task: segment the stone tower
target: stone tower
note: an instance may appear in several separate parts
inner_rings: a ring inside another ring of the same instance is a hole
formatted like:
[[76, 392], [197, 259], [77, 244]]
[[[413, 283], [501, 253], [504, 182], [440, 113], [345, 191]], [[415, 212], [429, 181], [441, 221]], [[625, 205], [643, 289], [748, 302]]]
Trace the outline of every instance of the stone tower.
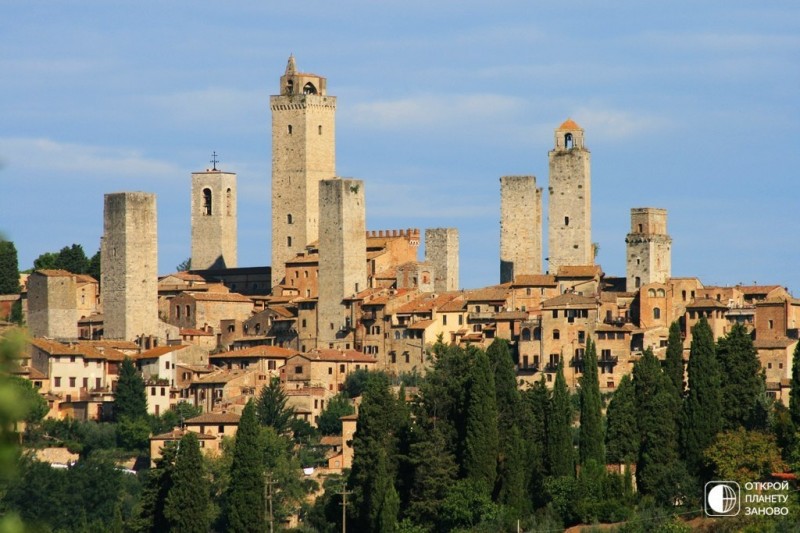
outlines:
[[536, 178], [532, 176], [505, 176], [500, 178], [501, 193], [500, 264], [500, 283], [513, 282], [514, 276], [525, 274], [541, 274], [542, 204], [542, 189], [536, 187]]
[[280, 95], [270, 97], [272, 117], [272, 287], [283, 281], [285, 274], [285, 262], [300, 252], [305, 251], [305, 246], [317, 240], [319, 235], [319, 181], [335, 177], [335, 120], [336, 98], [327, 95], [326, 78], [317, 75], [297, 72], [294, 56], [290, 56], [285, 73], [280, 79]]
[[643, 285], [655, 282], [664, 283], [671, 277], [671, 238], [667, 232], [667, 210], [660, 208], [631, 208], [631, 232], [626, 236], [627, 254], [626, 277], [626, 291], [635, 291]]
[[425, 261], [433, 265], [434, 273], [434, 292], [440, 292], [458, 290], [459, 284], [459, 237], [457, 228], [430, 228], [425, 230]]
[[28, 310], [28, 325], [31, 336], [36, 337], [45, 337], [62, 340], [73, 340], [78, 338], [77, 282], [75, 274], [62, 270], [37, 270], [30, 275], [27, 282]]
[[237, 201], [236, 174], [218, 170], [214, 167], [203, 172], [192, 172], [191, 213], [191, 264], [193, 269], [235, 268], [237, 264]]
[[594, 256], [591, 238], [591, 202], [590, 151], [584, 147], [584, 130], [569, 118], [555, 130], [555, 149], [549, 152], [549, 215], [548, 219], [549, 247], [548, 270], [550, 274], [557, 274], [559, 266], [567, 265], [589, 265], [594, 263]]
[[104, 314], [104, 338], [133, 341], [140, 336], [157, 336], [159, 331], [157, 277], [157, 215], [155, 194], [140, 192], [122, 192], [105, 195], [104, 214], [104, 230], [101, 246], [101, 286]]
[[319, 203], [320, 223], [319, 246], [319, 289], [318, 308], [319, 347], [345, 348], [344, 343], [348, 335], [353, 318], [342, 301], [367, 288], [366, 230], [365, 219], [365, 201], [364, 184], [362, 180], [336, 178], [319, 181]]

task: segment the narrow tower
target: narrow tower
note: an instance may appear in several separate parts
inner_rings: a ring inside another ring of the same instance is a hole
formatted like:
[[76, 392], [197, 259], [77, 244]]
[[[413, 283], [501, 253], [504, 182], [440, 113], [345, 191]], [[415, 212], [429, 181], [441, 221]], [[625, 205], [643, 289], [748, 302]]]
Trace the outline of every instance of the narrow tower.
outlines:
[[631, 208], [631, 232], [626, 236], [627, 254], [626, 277], [626, 291], [636, 291], [643, 285], [655, 282], [664, 283], [671, 277], [671, 238], [667, 232], [667, 210], [660, 208]]
[[285, 276], [285, 262], [304, 250], [307, 245], [319, 238], [319, 181], [335, 177], [335, 118], [336, 98], [327, 95], [326, 78], [313, 74], [297, 72], [294, 56], [290, 56], [285, 73], [280, 79], [280, 95], [270, 97], [272, 116], [272, 255], [271, 263], [273, 287], [282, 282]]
[[237, 201], [236, 174], [217, 170], [215, 158], [212, 169], [192, 173], [191, 214], [191, 268], [201, 270], [223, 268], [235, 268], [237, 264]]
[[549, 152], [549, 216], [548, 220], [549, 242], [548, 272], [556, 275], [559, 267], [567, 265], [590, 265], [594, 263], [594, 253], [591, 238], [591, 202], [590, 151], [584, 147], [584, 130], [569, 118], [555, 130], [555, 149]]
[[364, 183], [360, 180], [338, 178], [319, 181], [320, 234], [319, 239], [319, 287], [318, 310], [319, 346], [323, 348], [342, 348], [348, 336], [352, 317], [342, 301], [367, 288], [366, 232]]
[[515, 276], [526, 274], [541, 274], [542, 202], [542, 189], [536, 187], [536, 178], [532, 176], [505, 176], [500, 178], [501, 192], [500, 251], [500, 282], [505, 283], [513, 280]]
[[434, 273], [434, 292], [440, 292], [458, 290], [459, 282], [459, 236], [457, 228], [430, 228], [425, 230], [425, 261], [433, 265]]
[[104, 315], [104, 338], [133, 341], [138, 337], [158, 336], [159, 330], [158, 318], [157, 261], [157, 227], [156, 194], [140, 192], [122, 192], [105, 195], [104, 214], [104, 231], [101, 243], [101, 286]]

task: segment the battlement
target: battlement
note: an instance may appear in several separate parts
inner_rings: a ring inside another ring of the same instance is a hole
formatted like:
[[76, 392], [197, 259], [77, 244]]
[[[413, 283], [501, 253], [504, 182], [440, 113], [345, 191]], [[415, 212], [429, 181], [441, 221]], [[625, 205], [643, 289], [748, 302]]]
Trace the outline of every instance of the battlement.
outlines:
[[398, 237], [408, 238], [419, 242], [420, 236], [420, 230], [416, 228], [410, 228], [406, 229], [375, 230], [369, 230], [365, 233], [367, 238], [400, 238]]

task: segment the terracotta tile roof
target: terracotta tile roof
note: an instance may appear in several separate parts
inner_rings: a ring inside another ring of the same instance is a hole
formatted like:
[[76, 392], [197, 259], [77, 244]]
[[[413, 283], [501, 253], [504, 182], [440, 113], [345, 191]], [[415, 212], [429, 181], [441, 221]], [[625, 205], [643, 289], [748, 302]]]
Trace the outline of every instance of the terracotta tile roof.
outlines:
[[490, 301], [497, 302], [505, 302], [509, 296], [510, 283], [501, 285], [472, 290], [465, 291], [464, 294], [465, 299], [469, 302], [473, 302], [477, 301], [484, 302]]
[[778, 297], [768, 298], [760, 301], [754, 302], [755, 306], [774, 305], [784, 305], [788, 301], [793, 299], [786, 297], [782, 297]]
[[188, 292], [184, 293], [189, 295], [194, 299], [198, 301], [208, 301], [231, 302], [253, 303], [251, 299], [239, 293], [228, 293], [206, 292]]
[[358, 418], [357, 414], [349, 414], [351, 415], [347, 415], [340, 417], [340, 420], [346, 421], [350, 421], [357, 420]]
[[51, 355], [75, 355], [75, 352], [66, 345], [59, 342], [48, 339], [40, 338], [32, 338], [30, 344]]
[[407, 330], [424, 330], [436, 322], [433, 320], [421, 320], [407, 326]]
[[107, 348], [113, 348], [119, 350], [138, 350], [138, 346], [135, 342], [131, 341], [117, 340], [99, 340], [95, 341], [83, 341], [90, 343], [95, 346]]
[[81, 356], [87, 359], [100, 359], [114, 361], [121, 361], [125, 358], [125, 354], [115, 349], [96, 344], [90, 341], [83, 341], [67, 344], [47, 339], [40, 338], [36, 338], [31, 340], [32, 345], [51, 355], [59, 355]]
[[187, 419], [184, 423], [188, 425], [203, 424], [238, 424], [240, 419], [240, 415], [235, 413], [225, 413], [210, 412], [208, 413], [204, 413], [193, 418]]
[[156, 358], [169, 353], [183, 349], [187, 347], [187, 345], [168, 345], [166, 346], [159, 346], [145, 351], [140, 353], [133, 357], [133, 358], [137, 360], [144, 359]]
[[234, 350], [210, 355], [208, 359], [254, 358], [252, 357], [263, 358], [271, 358], [286, 359], [302, 352], [277, 346], [260, 345], [242, 349]]
[[341, 446], [344, 438], [340, 435], [336, 436], [337, 435], [325, 435], [320, 440], [320, 445], [325, 446], [333, 447], [337, 446]]
[[270, 307], [269, 310], [270, 311], [282, 318], [295, 318], [296, 315], [293, 312], [293, 311], [283, 306], [277, 306], [273, 307]]
[[521, 275], [515, 276], [512, 286], [517, 287], [519, 286], [526, 287], [534, 286], [539, 287], [553, 287], [557, 286], [556, 277], [551, 275], [534, 274], [536, 275]]
[[150, 440], [165, 441], [171, 441], [180, 440], [185, 434], [190, 433], [194, 433], [199, 440], [216, 440], [217, 437], [212, 435], [193, 432], [187, 430], [176, 428], [169, 432], [154, 436], [150, 437]]
[[75, 275], [68, 271], [59, 269], [40, 269], [42, 270], [37, 270], [32, 274], [36, 274], [48, 277], [71, 277]]
[[393, 265], [377, 273], [373, 277], [376, 279], [390, 279], [394, 280], [397, 276], [396, 268]]
[[99, 282], [96, 279], [89, 275], [85, 274], [79, 274], [74, 277], [76, 277], [76, 281], [82, 283], [88, 283], [90, 284]]
[[704, 308], [724, 309], [728, 309], [727, 305], [720, 302], [715, 299], [709, 298], [696, 298], [685, 307], [688, 309]]
[[528, 317], [528, 313], [524, 311], [502, 311], [494, 314], [494, 320], [526, 320]]
[[193, 274], [186, 271], [180, 271], [178, 272], [159, 277], [159, 281], [171, 277], [176, 278], [183, 281], [200, 282], [204, 282], [207, 280], [201, 276], [197, 274]]
[[203, 365], [194, 365], [183, 363], [177, 363], [176, 366], [187, 369], [193, 372], [200, 373], [210, 373], [216, 371], [216, 369], [209, 366]]
[[319, 253], [307, 253], [302, 255], [298, 255], [287, 261], [286, 262], [287, 265], [312, 264], [317, 264], [319, 261]]
[[191, 384], [210, 384], [227, 383], [233, 380], [247, 375], [256, 371], [239, 369], [234, 369], [230, 370], [218, 370], [205, 376], [200, 377], [200, 378]]
[[437, 309], [460, 296], [459, 292], [452, 291], [439, 294], [424, 294], [395, 310], [395, 314], [403, 314], [428, 312]]
[[766, 294], [774, 290], [783, 288], [779, 285], [769, 285], [765, 286], [757, 285], [738, 285], [734, 287], [738, 289], [744, 294], [750, 295], [755, 294]]
[[198, 329], [186, 328], [181, 328], [178, 333], [183, 336], [214, 336], [214, 333], [203, 330]]
[[602, 275], [602, 271], [599, 265], [565, 265], [558, 268], [556, 278], [572, 277], [594, 277]]
[[316, 349], [301, 355], [310, 360], [314, 360], [330, 362], [354, 362], [373, 363], [377, 362], [376, 358], [355, 350]]
[[456, 312], [462, 312], [466, 310], [467, 302], [462, 296], [460, 296], [446, 303], [439, 308], [437, 312], [441, 313]]
[[70, 452], [67, 448], [49, 447], [48, 448], [38, 449], [34, 450], [34, 456], [39, 461], [54, 464], [70, 464], [78, 461], [79, 457], [79, 454]]
[[792, 345], [797, 342], [797, 340], [786, 338], [779, 339], [757, 339], [753, 341], [753, 344], [756, 349], [784, 349]]
[[542, 309], [549, 309], [572, 308], [591, 308], [597, 306], [597, 299], [594, 297], [585, 296], [574, 293], [566, 293], [550, 299], [542, 303]]
[[285, 395], [289, 396], [298, 397], [306, 397], [325, 396], [327, 392], [324, 386], [315, 387], [305, 387], [298, 389], [292, 389], [288, 388], [284, 391]]
[[563, 122], [558, 128], [559, 131], [566, 130], [582, 130], [582, 128], [575, 122], [570, 118], [569, 118]]

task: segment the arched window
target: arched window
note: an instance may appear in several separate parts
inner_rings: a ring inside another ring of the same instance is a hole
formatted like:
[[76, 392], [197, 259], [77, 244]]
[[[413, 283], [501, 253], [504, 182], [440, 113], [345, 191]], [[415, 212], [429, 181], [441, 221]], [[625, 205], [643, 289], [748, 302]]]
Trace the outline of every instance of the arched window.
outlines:
[[531, 336], [530, 331], [528, 328], [523, 328], [521, 333], [522, 341], [529, 341], [531, 340]]
[[203, 215], [212, 215], [212, 191], [208, 188], [203, 188]]
[[188, 303], [185, 307], [186, 317], [187, 319], [191, 317], [191, 308], [189, 304]]
[[232, 191], [229, 187], [226, 192], [226, 212], [228, 216], [232, 216]]
[[312, 95], [317, 94], [317, 90], [315, 86], [310, 82], [309, 82], [307, 83], [306, 83], [303, 89], [304, 94], [308, 95], [310, 94]]
[[566, 133], [564, 138], [565, 144], [565, 148], [570, 149], [573, 147], [573, 137], [571, 133]]
[[287, 223], [289, 224], [293, 224], [293, 218], [292, 214], [287, 214]]
[[318, 134], [321, 135], [322, 135], [322, 131], [323, 131], [322, 125], [318, 125]]
[[560, 338], [560, 331], [556, 329], [553, 331], [552, 337], [553, 335], [553, 340], [559, 340]]
[[286, 85], [287, 93], [289, 95], [293, 94], [294, 88], [294, 81], [290, 79], [290, 80], [287, 81], [287, 87]]
[[658, 289], [657, 292], [657, 296], [662, 298], [665, 297], [665, 290], [663, 289]]
[[292, 246], [292, 238], [293, 237], [289, 236], [287, 238], [287, 246], [290, 247]]
[[661, 317], [661, 313], [660, 308], [656, 307], [654, 308], [653, 309], [653, 318], [657, 320], [659, 320]]
[[288, 125], [287, 127], [287, 131], [289, 135], [291, 135], [293, 131], [292, 125]]
[[648, 296], [650, 297], [654, 297], [656, 296], [656, 292], [654, 288], [653, 290], [652, 288], [648, 290]]
[[540, 327], [536, 327], [533, 331], [533, 339], [537, 341], [541, 340], [541, 329]]
[[636, 278], [635, 276], [635, 287], [638, 288], [641, 286], [641, 278], [637, 276]]

